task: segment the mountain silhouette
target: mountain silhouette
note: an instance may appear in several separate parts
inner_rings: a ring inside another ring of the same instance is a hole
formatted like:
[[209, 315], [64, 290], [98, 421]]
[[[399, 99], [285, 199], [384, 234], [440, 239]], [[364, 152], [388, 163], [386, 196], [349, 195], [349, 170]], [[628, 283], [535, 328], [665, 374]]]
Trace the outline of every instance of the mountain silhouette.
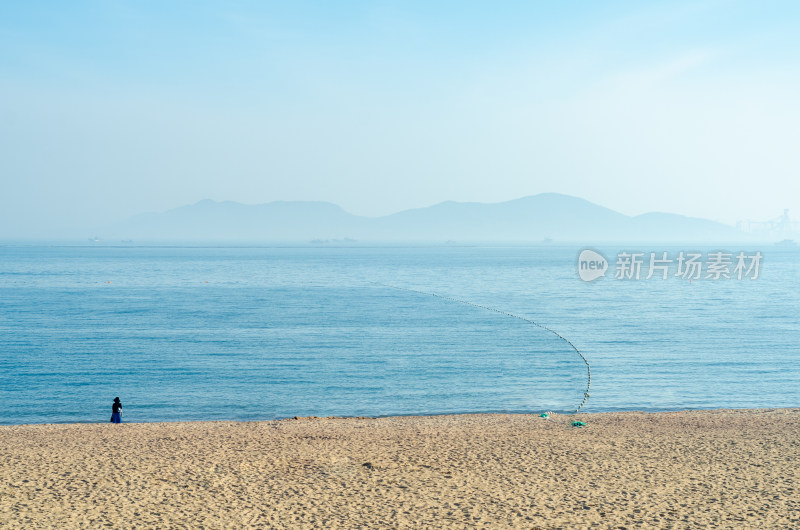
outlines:
[[244, 242], [335, 240], [433, 242], [458, 241], [536, 242], [546, 239], [569, 242], [636, 241], [671, 242], [742, 241], [747, 236], [732, 227], [709, 220], [667, 213], [649, 213], [632, 217], [576, 197], [551, 192], [499, 203], [483, 203], [447, 201], [429, 207], [406, 210], [381, 217], [368, 217], [351, 214], [334, 204], [326, 202], [280, 201], [256, 205], [247, 205], [230, 201], [219, 202], [207, 200], [161, 213], [141, 214], [105, 230], [105, 239], [126, 239], [139, 241]]

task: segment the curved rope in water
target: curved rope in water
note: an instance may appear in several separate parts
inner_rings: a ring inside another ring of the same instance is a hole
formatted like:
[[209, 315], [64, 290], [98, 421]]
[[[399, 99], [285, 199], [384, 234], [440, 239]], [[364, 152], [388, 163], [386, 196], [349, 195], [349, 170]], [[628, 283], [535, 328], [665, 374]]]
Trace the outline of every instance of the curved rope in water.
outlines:
[[518, 319], [547, 331], [551, 333], [566, 343], [573, 349], [586, 365], [587, 373], [587, 383], [583, 399], [580, 404], [574, 411], [576, 414], [583, 407], [589, 397], [589, 391], [591, 383], [591, 370], [588, 361], [579, 349], [569, 340], [554, 330], [527, 318], [514, 314], [491, 307], [482, 305], [467, 301], [430, 292], [421, 291], [409, 288], [402, 287], [374, 282], [368, 282], [379, 286], [431, 296], [452, 302], [458, 303], [493, 312], [506, 316]]

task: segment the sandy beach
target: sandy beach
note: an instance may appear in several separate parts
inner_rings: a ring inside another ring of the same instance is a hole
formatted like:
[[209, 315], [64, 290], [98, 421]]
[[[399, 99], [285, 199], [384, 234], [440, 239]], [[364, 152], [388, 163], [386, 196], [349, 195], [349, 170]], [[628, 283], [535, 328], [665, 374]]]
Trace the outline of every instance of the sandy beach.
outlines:
[[[800, 409], [765, 409], [642, 413], [609, 413], [541, 418], [537, 415], [474, 415], [378, 418], [305, 418], [249, 423], [224, 422], [0, 426], [0, 526], [11, 528], [123, 527], [128, 528], [329, 528], [484, 527], [488, 528], [657, 527], [800, 527]], [[585, 421], [586, 427], [572, 427], [572, 421]]]

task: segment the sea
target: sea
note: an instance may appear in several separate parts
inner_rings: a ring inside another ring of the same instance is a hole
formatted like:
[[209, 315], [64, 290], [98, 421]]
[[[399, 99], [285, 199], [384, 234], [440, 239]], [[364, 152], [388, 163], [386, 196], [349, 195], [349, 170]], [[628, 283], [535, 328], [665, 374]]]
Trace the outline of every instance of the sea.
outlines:
[[[579, 258], [587, 247], [551, 243], [531, 244], [366, 245], [349, 242], [252, 246], [102, 244], [70, 245], [13, 242], [0, 244], [0, 424], [109, 422], [112, 398], [121, 397], [124, 422], [211, 420], [251, 421], [303, 416], [376, 416], [495, 412], [518, 413], [800, 407], [800, 248], [793, 246], [735, 244], [722, 246], [602, 245], [589, 248], [607, 260], [607, 271], [591, 281], [581, 279]], [[694, 253], [702, 268], [687, 276], [683, 259]], [[735, 268], [742, 255], [747, 268]]]

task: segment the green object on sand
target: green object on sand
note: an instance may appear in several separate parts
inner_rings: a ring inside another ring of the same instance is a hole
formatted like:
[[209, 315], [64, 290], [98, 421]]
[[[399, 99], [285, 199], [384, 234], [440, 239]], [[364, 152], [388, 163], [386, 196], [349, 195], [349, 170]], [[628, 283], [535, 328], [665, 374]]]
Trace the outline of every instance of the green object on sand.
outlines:
[[582, 427], [588, 425], [584, 422], [580, 421], [576, 421], [572, 422], [572, 424], [573, 427]]
[[540, 414], [540, 417], [543, 418], [548, 418], [549, 416], [549, 414], [545, 413]]

